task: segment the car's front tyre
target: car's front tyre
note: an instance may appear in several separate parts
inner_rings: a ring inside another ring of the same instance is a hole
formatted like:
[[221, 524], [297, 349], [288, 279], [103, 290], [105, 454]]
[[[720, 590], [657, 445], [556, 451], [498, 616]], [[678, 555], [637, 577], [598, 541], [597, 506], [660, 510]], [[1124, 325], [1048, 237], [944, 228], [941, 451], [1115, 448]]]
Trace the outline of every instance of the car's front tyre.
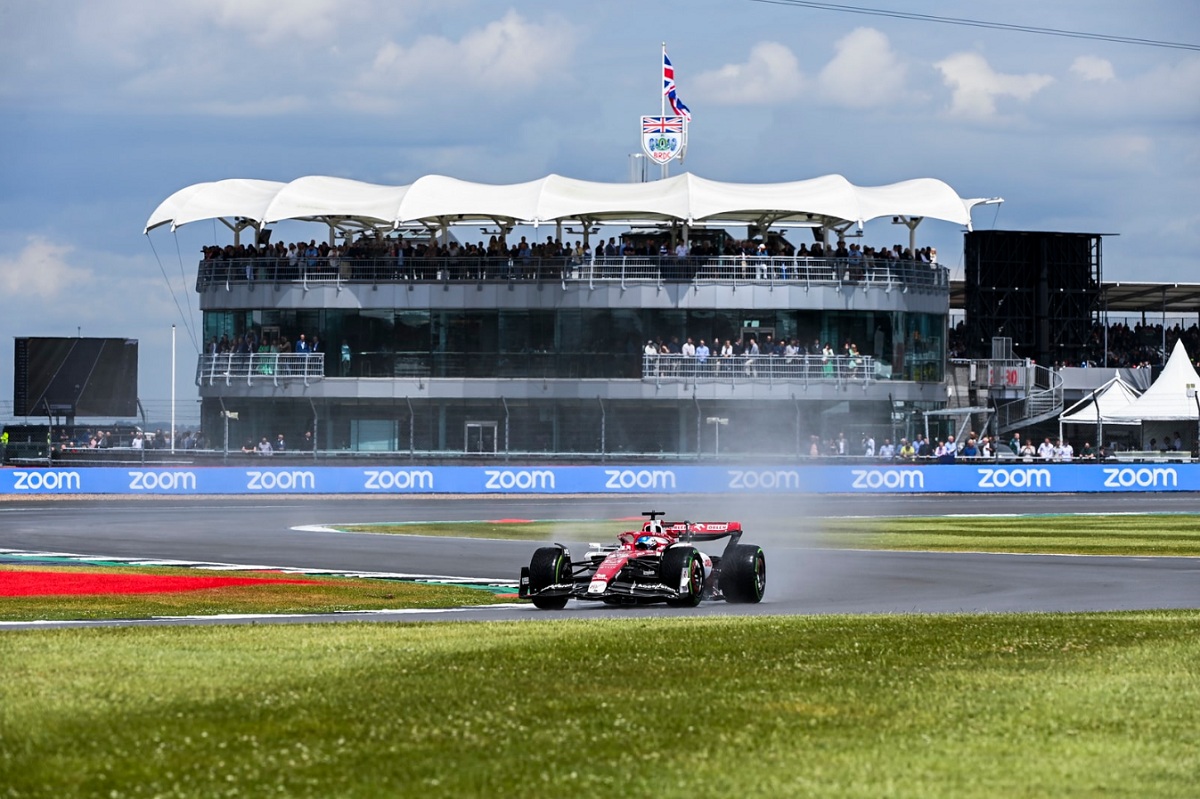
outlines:
[[703, 561], [699, 552], [692, 546], [672, 546], [663, 553], [660, 569], [660, 581], [670, 587], [679, 589], [679, 595], [667, 600], [667, 604], [672, 607], [694, 607], [700, 604], [705, 578]]
[[572, 575], [569, 551], [560, 546], [538, 548], [532, 557], [529, 569], [529, 589], [534, 607], [546, 610], [555, 610], [564, 608], [569, 598], [566, 592], [552, 595], [538, 595], [551, 585], [568, 585], [572, 583]]

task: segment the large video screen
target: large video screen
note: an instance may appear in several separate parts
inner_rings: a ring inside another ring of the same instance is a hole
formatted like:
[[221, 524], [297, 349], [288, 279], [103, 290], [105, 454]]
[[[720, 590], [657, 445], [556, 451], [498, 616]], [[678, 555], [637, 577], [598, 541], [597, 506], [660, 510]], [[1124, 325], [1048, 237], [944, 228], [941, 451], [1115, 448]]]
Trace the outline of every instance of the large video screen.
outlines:
[[137, 417], [138, 340], [122, 338], [15, 338], [14, 373], [14, 414], [18, 416], [66, 415], [108, 417]]

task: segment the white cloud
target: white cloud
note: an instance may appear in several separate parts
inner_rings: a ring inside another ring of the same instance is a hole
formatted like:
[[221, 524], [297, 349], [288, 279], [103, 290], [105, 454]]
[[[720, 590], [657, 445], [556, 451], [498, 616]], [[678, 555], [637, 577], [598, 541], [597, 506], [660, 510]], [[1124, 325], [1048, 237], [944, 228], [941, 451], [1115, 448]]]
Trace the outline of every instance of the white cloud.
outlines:
[[1085, 81], [1106, 82], [1115, 80], [1115, 73], [1112, 63], [1105, 59], [1093, 56], [1079, 56], [1071, 63], [1070, 72]]
[[372, 87], [384, 85], [398, 87], [431, 84], [449, 89], [478, 88], [501, 90], [509, 94], [527, 91], [534, 87], [556, 82], [564, 65], [569, 62], [575, 39], [573, 27], [561, 19], [552, 18], [541, 24], [528, 21], [515, 11], [509, 11], [503, 18], [470, 31], [457, 41], [441, 36], [422, 36], [409, 46], [390, 41], [378, 49], [365, 80]]
[[838, 41], [836, 45], [836, 55], [818, 74], [818, 83], [824, 96], [841, 105], [854, 108], [866, 108], [894, 104], [903, 98], [906, 66], [893, 51], [886, 35], [872, 28], [858, 28]]
[[1009, 97], [1022, 101], [1027, 101], [1054, 81], [1051, 76], [1032, 73], [1017, 75], [1004, 74], [995, 71], [982, 56], [976, 53], [963, 52], [952, 55], [934, 64], [942, 74], [944, 83], [952, 89], [952, 99], [949, 113], [954, 116], [976, 119], [990, 119], [997, 115], [996, 100], [1001, 97]]
[[[1200, 120], [1200, 58], [1190, 57], [1159, 63], [1139, 72], [1127, 67], [1119, 73], [1107, 60], [1085, 56], [1073, 60], [1062, 82], [1038, 96], [1036, 112], [1040, 121], [1048, 125], [1063, 121], [1075, 124], [1082, 122], [1103, 123], [1106, 131], [1124, 131], [1142, 135], [1160, 122], [1193, 123]], [[1175, 127], [1158, 130], [1156, 137], [1175, 135]]]
[[69, 262], [73, 247], [52, 242], [40, 236], [34, 235], [27, 238], [25, 246], [14, 256], [0, 256], [0, 293], [17, 305], [23, 300], [52, 300], [69, 298], [72, 303], [78, 298], [86, 298], [86, 292], [80, 291], [94, 282], [95, 276], [90, 270], [74, 267]]
[[353, 5], [334, 0], [289, 0], [285, 3], [272, 0], [200, 0], [189, 4], [200, 13], [211, 16], [220, 27], [235, 30], [256, 43], [270, 45], [282, 42], [308, 42], [325, 40], [335, 33], [336, 27], [350, 23]]
[[1126, 112], [1153, 113], [1176, 119], [1196, 119], [1200, 114], [1200, 57], [1189, 57], [1172, 64], [1163, 64], [1127, 82], [1127, 94], [1119, 99]]
[[756, 105], [793, 99], [799, 96], [805, 84], [796, 56], [787, 46], [776, 42], [762, 42], [754, 46], [746, 63], [728, 64], [718, 69], [700, 74], [695, 81], [697, 95], [714, 104], [733, 105]]

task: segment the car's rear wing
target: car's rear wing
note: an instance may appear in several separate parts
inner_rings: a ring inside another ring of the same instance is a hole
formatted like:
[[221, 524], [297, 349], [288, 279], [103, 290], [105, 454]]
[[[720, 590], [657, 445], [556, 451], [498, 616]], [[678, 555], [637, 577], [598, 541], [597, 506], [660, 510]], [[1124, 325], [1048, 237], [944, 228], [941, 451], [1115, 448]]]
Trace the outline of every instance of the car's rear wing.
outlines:
[[692, 522], [685, 521], [681, 522], [663, 522], [664, 530], [676, 535], [680, 541], [711, 541], [731, 536], [737, 539], [742, 535], [742, 527], [740, 522]]

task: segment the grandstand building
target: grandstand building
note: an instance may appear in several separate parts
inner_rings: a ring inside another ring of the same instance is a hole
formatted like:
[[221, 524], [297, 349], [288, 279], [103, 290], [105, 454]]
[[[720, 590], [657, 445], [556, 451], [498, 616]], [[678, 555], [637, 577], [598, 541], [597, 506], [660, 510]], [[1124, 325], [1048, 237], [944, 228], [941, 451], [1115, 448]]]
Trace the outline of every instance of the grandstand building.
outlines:
[[[922, 255], [915, 233], [923, 219], [968, 226], [973, 205], [940, 181], [925, 179], [878, 187], [856, 187], [838, 176], [781, 184], [720, 184], [687, 174], [650, 183], [600, 184], [553, 176], [518, 185], [492, 186], [432, 176], [396, 188], [313, 176], [286, 183], [232, 179], [187, 187], [162, 202], [145, 229], [218, 218], [232, 231], [232, 243], [214, 242], [196, 273], [205, 344], [196, 367], [204, 428], [215, 443], [228, 428], [230, 449], [283, 433], [291, 443], [312, 432], [319, 451], [400, 453], [416, 456], [661, 457], [808, 456], [814, 438], [903, 435], [914, 410], [934, 411], [944, 407], [950, 286], [946, 269]], [[862, 227], [874, 219], [906, 226], [908, 247], [862, 248]], [[287, 219], [311, 223], [319, 248], [270, 243], [270, 226]], [[686, 350], [688, 340], [709, 350], [707, 359]]]

